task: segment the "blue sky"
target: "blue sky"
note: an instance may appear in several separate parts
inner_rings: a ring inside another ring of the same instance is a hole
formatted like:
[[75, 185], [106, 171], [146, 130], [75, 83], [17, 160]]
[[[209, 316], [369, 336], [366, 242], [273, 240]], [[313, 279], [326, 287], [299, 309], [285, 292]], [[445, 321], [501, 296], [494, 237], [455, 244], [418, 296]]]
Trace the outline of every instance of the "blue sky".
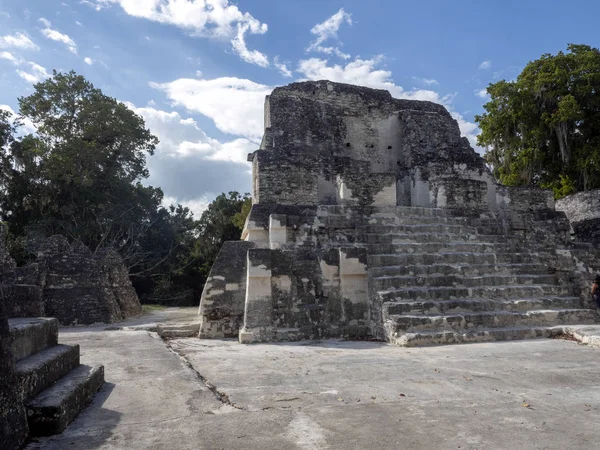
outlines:
[[72, 69], [86, 77], [107, 94], [127, 103], [146, 119], [146, 124], [162, 141], [155, 155], [147, 160], [151, 175], [148, 183], [164, 188], [167, 202], [181, 202], [199, 213], [220, 191], [250, 191], [250, 177], [245, 155], [258, 147], [262, 131], [264, 97], [276, 86], [303, 79], [327, 79], [387, 89], [396, 97], [429, 100], [444, 104], [458, 121], [464, 135], [474, 142], [477, 131], [473, 118], [486, 102], [484, 88], [492, 81], [515, 78], [526, 63], [545, 53], [555, 53], [573, 42], [600, 47], [598, 24], [600, 2], [593, 0], [573, 0], [565, 4], [540, 0], [489, 2], [470, 0], [253, 0], [0, 0], [0, 106], [18, 111], [17, 97], [32, 93], [32, 84], [43, 79], [54, 69], [65, 71]]

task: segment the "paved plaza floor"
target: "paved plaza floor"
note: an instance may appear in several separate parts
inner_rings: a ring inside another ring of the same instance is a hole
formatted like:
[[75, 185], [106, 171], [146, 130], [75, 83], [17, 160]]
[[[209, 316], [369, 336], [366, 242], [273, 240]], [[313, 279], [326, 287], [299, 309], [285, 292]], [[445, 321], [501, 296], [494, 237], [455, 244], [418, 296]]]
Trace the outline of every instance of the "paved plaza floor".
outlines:
[[543, 340], [474, 344], [425, 348], [401, 348], [382, 343], [356, 342], [336, 340], [243, 346], [232, 340], [177, 339], [165, 342], [144, 323], [193, 319], [193, 310], [169, 310], [136, 319], [135, 326], [61, 329], [60, 342], [81, 344], [83, 364], [105, 364], [106, 383], [89, 408], [76, 419], [62, 435], [33, 441], [26, 450], [103, 449], [262, 449], [587, 449], [600, 448], [600, 348], [564, 340]]

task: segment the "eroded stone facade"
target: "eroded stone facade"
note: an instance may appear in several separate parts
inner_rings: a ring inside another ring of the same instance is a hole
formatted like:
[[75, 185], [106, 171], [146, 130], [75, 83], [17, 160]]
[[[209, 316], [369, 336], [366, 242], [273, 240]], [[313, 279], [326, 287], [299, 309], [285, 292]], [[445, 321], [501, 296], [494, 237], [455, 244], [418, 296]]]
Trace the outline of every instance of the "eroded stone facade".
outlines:
[[35, 243], [36, 262], [22, 267], [15, 267], [14, 262], [6, 252], [3, 260], [5, 270], [1, 271], [0, 298], [4, 304], [9, 317], [57, 317], [62, 325], [69, 325], [116, 322], [141, 314], [141, 305], [129, 278], [128, 271], [118, 253], [112, 249], [102, 249], [94, 253], [81, 243], [70, 244], [65, 237], [58, 235]]
[[[322, 81], [291, 84], [274, 90], [265, 103], [265, 133], [260, 149], [248, 156], [253, 168], [253, 205], [240, 242], [228, 242], [216, 262], [201, 301], [202, 338], [223, 337], [222, 322], [227, 323], [227, 336], [233, 335], [243, 309], [243, 323], [238, 335], [241, 342], [305, 339], [329, 337], [378, 338], [407, 345], [409, 340], [420, 343], [468, 342], [483, 337], [502, 339], [545, 334], [537, 330], [558, 323], [596, 321], [596, 313], [590, 310], [565, 260], [558, 264], [557, 249], [575, 266], [569, 234], [569, 223], [564, 214], [555, 210], [552, 192], [533, 188], [511, 188], [497, 184], [483, 160], [460, 134], [458, 124], [443, 106], [428, 102], [395, 99], [385, 91]], [[588, 266], [581, 268], [581, 274], [590, 272]]]

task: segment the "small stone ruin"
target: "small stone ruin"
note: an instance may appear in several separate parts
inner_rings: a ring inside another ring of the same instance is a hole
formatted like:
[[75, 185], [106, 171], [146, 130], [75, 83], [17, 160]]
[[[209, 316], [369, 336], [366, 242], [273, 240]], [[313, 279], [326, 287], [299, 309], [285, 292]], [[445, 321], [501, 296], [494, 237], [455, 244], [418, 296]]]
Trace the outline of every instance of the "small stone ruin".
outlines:
[[238, 338], [243, 343], [341, 337], [356, 339], [376, 339], [407, 346], [548, 337], [561, 332], [566, 325], [595, 323], [599, 318], [588, 296], [593, 270], [589, 263], [590, 246], [574, 241], [566, 214], [556, 210], [552, 192], [534, 188], [515, 188], [499, 185], [482, 159], [461, 135], [457, 123], [443, 106], [429, 102], [395, 99], [386, 91], [321, 81], [298, 83], [275, 89], [265, 102], [265, 133], [260, 149], [249, 155], [253, 172], [253, 205], [239, 242], [225, 242], [204, 288], [200, 306], [200, 338]]
[[[129, 278], [128, 271], [118, 253], [112, 249], [102, 249], [94, 253], [80, 242], [70, 244], [65, 237], [58, 235], [44, 240], [34, 245], [36, 262], [23, 267], [14, 268], [4, 275], [6, 279], [18, 287], [11, 288], [17, 292], [5, 295], [11, 302], [14, 316], [45, 316], [56, 317], [62, 325], [77, 325], [99, 323], [114, 323], [141, 314], [142, 310], [139, 300]], [[25, 298], [34, 299], [30, 294], [17, 295], [25, 290], [24, 285], [40, 287], [41, 301], [27, 302]], [[35, 315], [32, 310], [38, 310]]]

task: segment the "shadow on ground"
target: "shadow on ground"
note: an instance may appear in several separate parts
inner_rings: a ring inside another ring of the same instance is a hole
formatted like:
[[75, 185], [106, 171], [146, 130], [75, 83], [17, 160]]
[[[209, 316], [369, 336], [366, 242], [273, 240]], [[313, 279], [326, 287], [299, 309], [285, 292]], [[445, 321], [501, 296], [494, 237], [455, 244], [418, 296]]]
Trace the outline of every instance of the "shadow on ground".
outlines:
[[[113, 432], [121, 420], [122, 413], [102, 407], [110, 396], [115, 388], [115, 384], [111, 383], [105, 383], [102, 388], [94, 397], [92, 402], [84, 412], [78, 416], [75, 420], [65, 431], [62, 435], [46, 438], [33, 438], [27, 450], [37, 450], [42, 448], [48, 450], [63, 450], [67, 448], [71, 450], [94, 450], [102, 448], [114, 438]], [[82, 428], [86, 430], [86, 433], [81, 433]]]

